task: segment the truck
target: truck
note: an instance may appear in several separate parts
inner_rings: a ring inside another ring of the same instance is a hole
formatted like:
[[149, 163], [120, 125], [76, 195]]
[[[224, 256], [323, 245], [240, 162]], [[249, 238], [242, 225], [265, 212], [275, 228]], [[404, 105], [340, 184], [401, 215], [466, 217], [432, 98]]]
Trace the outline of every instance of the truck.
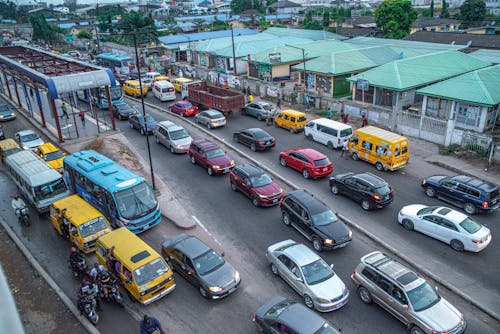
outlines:
[[204, 82], [199, 82], [197, 83], [193, 83], [188, 86], [188, 98], [190, 102], [196, 105], [203, 106], [220, 111], [226, 116], [230, 115], [234, 112], [241, 110], [245, 105], [245, 97], [242, 93], [231, 91], [231, 90], [209, 85]]

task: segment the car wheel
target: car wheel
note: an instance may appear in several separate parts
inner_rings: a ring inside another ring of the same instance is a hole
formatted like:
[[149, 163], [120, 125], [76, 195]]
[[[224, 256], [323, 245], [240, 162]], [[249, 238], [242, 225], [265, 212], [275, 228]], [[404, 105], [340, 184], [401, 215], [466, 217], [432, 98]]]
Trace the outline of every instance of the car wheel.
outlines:
[[289, 131], [291, 134], [295, 133], [295, 130], [292, 128], [290, 128]]
[[160, 141], [158, 137], [156, 136], [155, 135], [155, 140], [157, 144], [160, 144]]
[[170, 152], [173, 154], [175, 154], [175, 151], [172, 145], [170, 147]]
[[284, 224], [284, 225], [289, 226], [291, 225], [290, 217], [288, 213], [283, 212], [282, 215], [282, 220]]
[[120, 121], [123, 119], [121, 115], [119, 113], [118, 118]]
[[426, 187], [425, 192], [428, 197], [435, 197], [435, 195], [436, 193], [434, 188], [432, 187]]
[[141, 135], [145, 135], [145, 132], [143, 128], [141, 128], [140, 131]]
[[262, 116], [260, 115], [257, 116], [258, 121], [262, 121]]
[[463, 243], [458, 240], [453, 239], [450, 243], [451, 248], [458, 252], [460, 252], [464, 251], [464, 247]]
[[321, 240], [319, 238], [315, 237], [313, 240], [313, 247], [317, 252], [321, 252], [323, 248]]
[[256, 147], [255, 143], [252, 143], [250, 149], [251, 147], [251, 149], [254, 153], [256, 151]]
[[245, 109], [243, 108], [241, 111], [242, 115], [245, 116], [247, 115], [247, 113]]
[[199, 291], [201, 295], [205, 298], [207, 298], [208, 295], [206, 291], [203, 287], [200, 286]]
[[275, 122], [274, 121], [274, 125], [277, 129], [279, 127], [277, 123]]
[[193, 155], [192, 157], [191, 155], [190, 159], [192, 164], [196, 164], [196, 161]]
[[230, 183], [231, 188], [233, 191], [237, 191], [237, 187], [235, 183], [231, 182]]
[[306, 138], [311, 141], [313, 141], [313, 136], [311, 134], [307, 134], [309, 135], [306, 135]]
[[417, 326], [413, 326], [410, 330], [410, 334], [425, 334], [424, 331], [423, 331]]
[[332, 150], [334, 149], [333, 143], [329, 141], [327, 144], [327, 147]]
[[369, 201], [367, 200], [362, 200], [361, 202], [361, 206], [363, 210], [367, 211], [371, 209], [371, 206]]
[[412, 221], [408, 219], [404, 219], [402, 222], [402, 226], [406, 229], [411, 231], [412, 230], [414, 229], [414, 225]]
[[233, 139], [236, 143], [239, 143], [239, 139], [237, 135], [235, 135], [234, 134]]
[[339, 190], [337, 186], [336, 185], [332, 185], [331, 187], [331, 191], [334, 195], [338, 195], [339, 194]]
[[284, 167], [288, 166], [287, 165], [286, 160], [284, 157], [281, 157], [280, 160], [280, 164]]
[[134, 125], [131, 123], [129, 123], [130, 128], [133, 129], [134, 129]]
[[352, 155], [352, 159], [356, 161], [360, 160], [359, 159], [359, 157], [358, 153], [354, 152]]
[[211, 129], [211, 124], [209, 123], [206, 124], [207, 129]]
[[381, 162], [377, 162], [375, 165], [376, 169], [379, 171], [384, 171], [384, 167], [382, 163]]
[[279, 276], [279, 272], [277, 267], [273, 262], [271, 265], [271, 270], [274, 275]]
[[207, 170], [208, 175], [212, 176], [213, 175], [213, 171], [211, 167], [208, 167]]
[[253, 197], [255, 198], [252, 198], [252, 203], [255, 207], [259, 207], [260, 205], [259, 201], [258, 201], [257, 197]]
[[363, 302], [367, 304], [371, 304], [373, 301], [371, 294], [366, 288], [361, 286], [361, 287], [358, 288], [358, 294], [360, 298]]
[[304, 295], [304, 302], [307, 307], [311, 309], [314, 307], [314, 303], [312, 299], [309, 295], [305, 294], [307, 295]]
[[476, 208], [473, 203], [468, 202], [464, 204], [464, 210], [467, 214], [472, 215], [476, 213]]
[[302, 174], [305, 179], [309, 179], [310, 175], [308, 170], [306, 169], [305, 168], [302, 172]]

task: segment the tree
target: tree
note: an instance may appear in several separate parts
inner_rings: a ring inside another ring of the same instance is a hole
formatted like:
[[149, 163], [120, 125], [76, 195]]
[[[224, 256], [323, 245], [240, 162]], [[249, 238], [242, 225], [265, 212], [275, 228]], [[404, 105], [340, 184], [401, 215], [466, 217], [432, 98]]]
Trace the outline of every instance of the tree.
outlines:
[[[138, 44], [145, 44], [153, 42], [158, 42], [158, 34], [155, 22], [151, 17], [147, 15], [141, 10], [137, 11], [132, 10], [128, 13], [122, 16], [120, 27], [121, 31], [128, 34], [136, 34]], [[123, 41], [129, 45], [133, 45], [133, 35], [124, 35]]]
[[386, 0], [375, 10], [375, 21], [378, 28], [385, 32], [385, 38], [391, 38], [398, 39], [409, 35], [412, 23], [414, 22], [417, 17], [417, 12], [412, 6], [411, 2], [407, 0]]
[[429, 14], [430, 17], [434, 17], [434, 0], [432, 0], [430, 5], [429, 12], [430, 16]]
[[82, 30], [80, 30], [77, 35], [77, 38], [82, 39], [91, 39], [92, 37], [91, 33], [88, 31], [84, 29]]
[[47, 23], [45, 17], [39, 14], [40, 15], [33, 15], [28, 18], [32, 26], [33, 30], [33, 34], [32, 39], [35, 40], [41, 40], [50, 43], [55, 42], [57, 38], [55, 29]]
[[323, 25], [324, 27], [328, 27], [330, 23], [330, 15], [329, 11], [325, 11], [323, 14]]
[[449, 13], [449, 6], [446, 0], [442, 0], [442, 7], [440, 15], [441, 18], [448, 18], [450, 14]]
[[239, 14], [245, 11], [256, 11], [259, 13], [264, 13], [264, 7], [262, 1], [263, 0], [232, 0], [230, 5], [232, 13], [237, 14]]
[[466, 23], [483, 21], [486, 13], [486, 6], [484, 0], [465, 0], [465, 1], [460, 8], [462, 22]]

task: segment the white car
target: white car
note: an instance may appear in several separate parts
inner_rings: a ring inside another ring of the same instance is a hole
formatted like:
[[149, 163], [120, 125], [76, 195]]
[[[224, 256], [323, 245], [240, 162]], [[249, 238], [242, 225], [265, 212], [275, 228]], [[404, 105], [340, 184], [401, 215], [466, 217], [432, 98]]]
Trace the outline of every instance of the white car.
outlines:
[[465, 251], [479, 252], [488, 246], [492, 238], [490, 230], [486, 227], [476, 222], [466, 215], [458, 211], [442, 206], [428, 206], [417, 204], [405, 206], [398, 212], [398, 221], [402, 226], [408, 230], [414, 230], [422, 233], [439, 240], [448, 244], [456, 251]]
[[22, 148], [24, 150], [34, 150], [39, 146], [43, 144], [44, 144], [44, 142], [40, 137], [38, 134], [31, 130], [23, 130], [21, 131], [20, 131], [15, 134], [15, 138], [16, 140]]
[[273, 274], [280, 276], [301, 296], [304, 298], [304, 302], [307, 307], [315, 309], [320, 312], [329, 312], [338, 309], [347, 304], [349, 297], [349, 292], [344, 283], [332, 269], [333, 265], [329, 266], [324, 260], [313, 251], [304, 245], [291, 240], [286, 240], [272, 245], [267, 249], [266, 256], [270, 263]]

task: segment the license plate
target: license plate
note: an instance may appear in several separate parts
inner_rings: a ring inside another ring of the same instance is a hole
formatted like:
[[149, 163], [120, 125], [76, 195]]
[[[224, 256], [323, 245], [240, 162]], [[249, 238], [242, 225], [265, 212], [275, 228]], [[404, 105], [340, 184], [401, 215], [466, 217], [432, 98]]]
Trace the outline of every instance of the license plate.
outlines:
[[326, 167], [322, 169], [324, 170], [322, 171], [327, 171], [329, 169]]
[[348, 243], [344, 243], [344, 244], [337, 246], [337, 248], [342, 248], [346, 246], [347, 246]]
[[278, 199], [274, 199], [273, 202], [273, 203], [277, 203], [278, 201]]
[[267, 141], [266, 144], [269, 145], [270, 143], [270, 141]]
[[228, 167], [223, 169], [225, 170], [222, 172], [226, 173], [229, 172], [229, 168]]

